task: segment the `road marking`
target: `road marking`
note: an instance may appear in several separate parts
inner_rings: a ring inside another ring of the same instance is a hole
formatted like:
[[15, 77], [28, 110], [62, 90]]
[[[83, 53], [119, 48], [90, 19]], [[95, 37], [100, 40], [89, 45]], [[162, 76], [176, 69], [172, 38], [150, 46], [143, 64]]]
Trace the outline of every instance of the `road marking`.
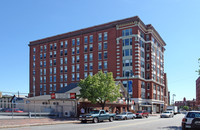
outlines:
[[104, 130], [116, 128], [129, 126], [133, 126], [136, 125], [149, 123], [159, 121], [157, 120], [150, 120], [152, 121], [140, 122], [132, 124], [121, 125], [110, 127], [103, 128], [97, 129], [94, 130]]

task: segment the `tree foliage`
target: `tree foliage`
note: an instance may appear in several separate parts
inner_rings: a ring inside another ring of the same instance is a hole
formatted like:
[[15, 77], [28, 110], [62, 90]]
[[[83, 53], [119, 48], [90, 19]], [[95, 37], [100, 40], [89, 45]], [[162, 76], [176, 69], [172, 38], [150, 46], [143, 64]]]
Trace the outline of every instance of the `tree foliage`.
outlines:
[[87, 99], [92, 102], [91, 103], [95, 104], [97, 103], [101, 105], [101, 106], [103, 110], [107, 101], [113, 102], [114, 101], [119, 97], [121, 96], [119, 89], [120, 89], [120, 86], [116, 86], [112, 73], [112, 72], [106, 74], [101, 71], [99, 72], [93, 76], [90, 76], [90, 75], [85, 79], [80, 81], [79, 86], [81, 89], [80, 88], [80, 93], [79, 97], [85, 99]]
[[189, 107], [188, 106], [184, 106], [183, 109], [187, 111], [189, 110]]
[[199, 65], [199, 69], [197, 70], [196, 71], [200, 77], [200, 57], [198, 60]]

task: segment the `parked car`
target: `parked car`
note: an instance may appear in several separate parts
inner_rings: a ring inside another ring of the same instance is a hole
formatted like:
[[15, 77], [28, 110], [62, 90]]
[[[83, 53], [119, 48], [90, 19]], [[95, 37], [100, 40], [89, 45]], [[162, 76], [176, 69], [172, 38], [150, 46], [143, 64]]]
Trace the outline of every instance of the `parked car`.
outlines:
[[136, 115], [134, 113], [130, 112], [124, 112], [115, 116], [117, 117], [114, 119], [119, 120], [135, 119], [136, 117]]
[[148, 118], [149, 117], [149, 113], [147, 111], [141, 110], [143, 111], [137, 111], [136, 113], [136, 117], [139, 118], [144, 118], [144, 117]]
[[93, 123], [97, 123], [104, 120], [109, 120], [111, 123], [115, 118], [115, 114], [109, 114], [107, 113], [103, 110], [96, 110], [92, 111], [88, 114], [81, 115], [80, 114], [79, 119], [82, 123], [86, 123], [88, 121], [93, 121]]
[[160, 118], [165, 118], [166, 117], [170, 118], [174, 117], [174, 115], [172, 111], [166, 111], [160, 114]]
[[182, 120], [182, 130], [191, 129], [200, 129], [200, 111], [191, 111], [187, 112], [185, 116]]

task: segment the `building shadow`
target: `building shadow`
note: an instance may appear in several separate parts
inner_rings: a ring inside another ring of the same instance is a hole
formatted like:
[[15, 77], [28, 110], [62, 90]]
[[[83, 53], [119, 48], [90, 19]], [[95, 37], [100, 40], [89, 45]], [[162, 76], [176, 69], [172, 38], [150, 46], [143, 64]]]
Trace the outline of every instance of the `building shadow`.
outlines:
[[172, 130], [182, 130], [182, 127], [180, 126], [169, 126], [165, 127], [159, 127], [159, 129], [163, 129]]

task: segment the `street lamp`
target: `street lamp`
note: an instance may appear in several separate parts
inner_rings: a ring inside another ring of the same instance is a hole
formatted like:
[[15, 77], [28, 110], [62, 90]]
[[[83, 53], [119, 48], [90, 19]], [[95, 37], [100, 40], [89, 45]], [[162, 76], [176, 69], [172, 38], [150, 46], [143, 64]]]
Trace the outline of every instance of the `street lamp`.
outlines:
[[127, 83], [127, 111], [129, 111], [129, 80], [130, 74], [132, 78], [133, 74], [132, 70], [131, 70], [126, 73], [128, 85]]

